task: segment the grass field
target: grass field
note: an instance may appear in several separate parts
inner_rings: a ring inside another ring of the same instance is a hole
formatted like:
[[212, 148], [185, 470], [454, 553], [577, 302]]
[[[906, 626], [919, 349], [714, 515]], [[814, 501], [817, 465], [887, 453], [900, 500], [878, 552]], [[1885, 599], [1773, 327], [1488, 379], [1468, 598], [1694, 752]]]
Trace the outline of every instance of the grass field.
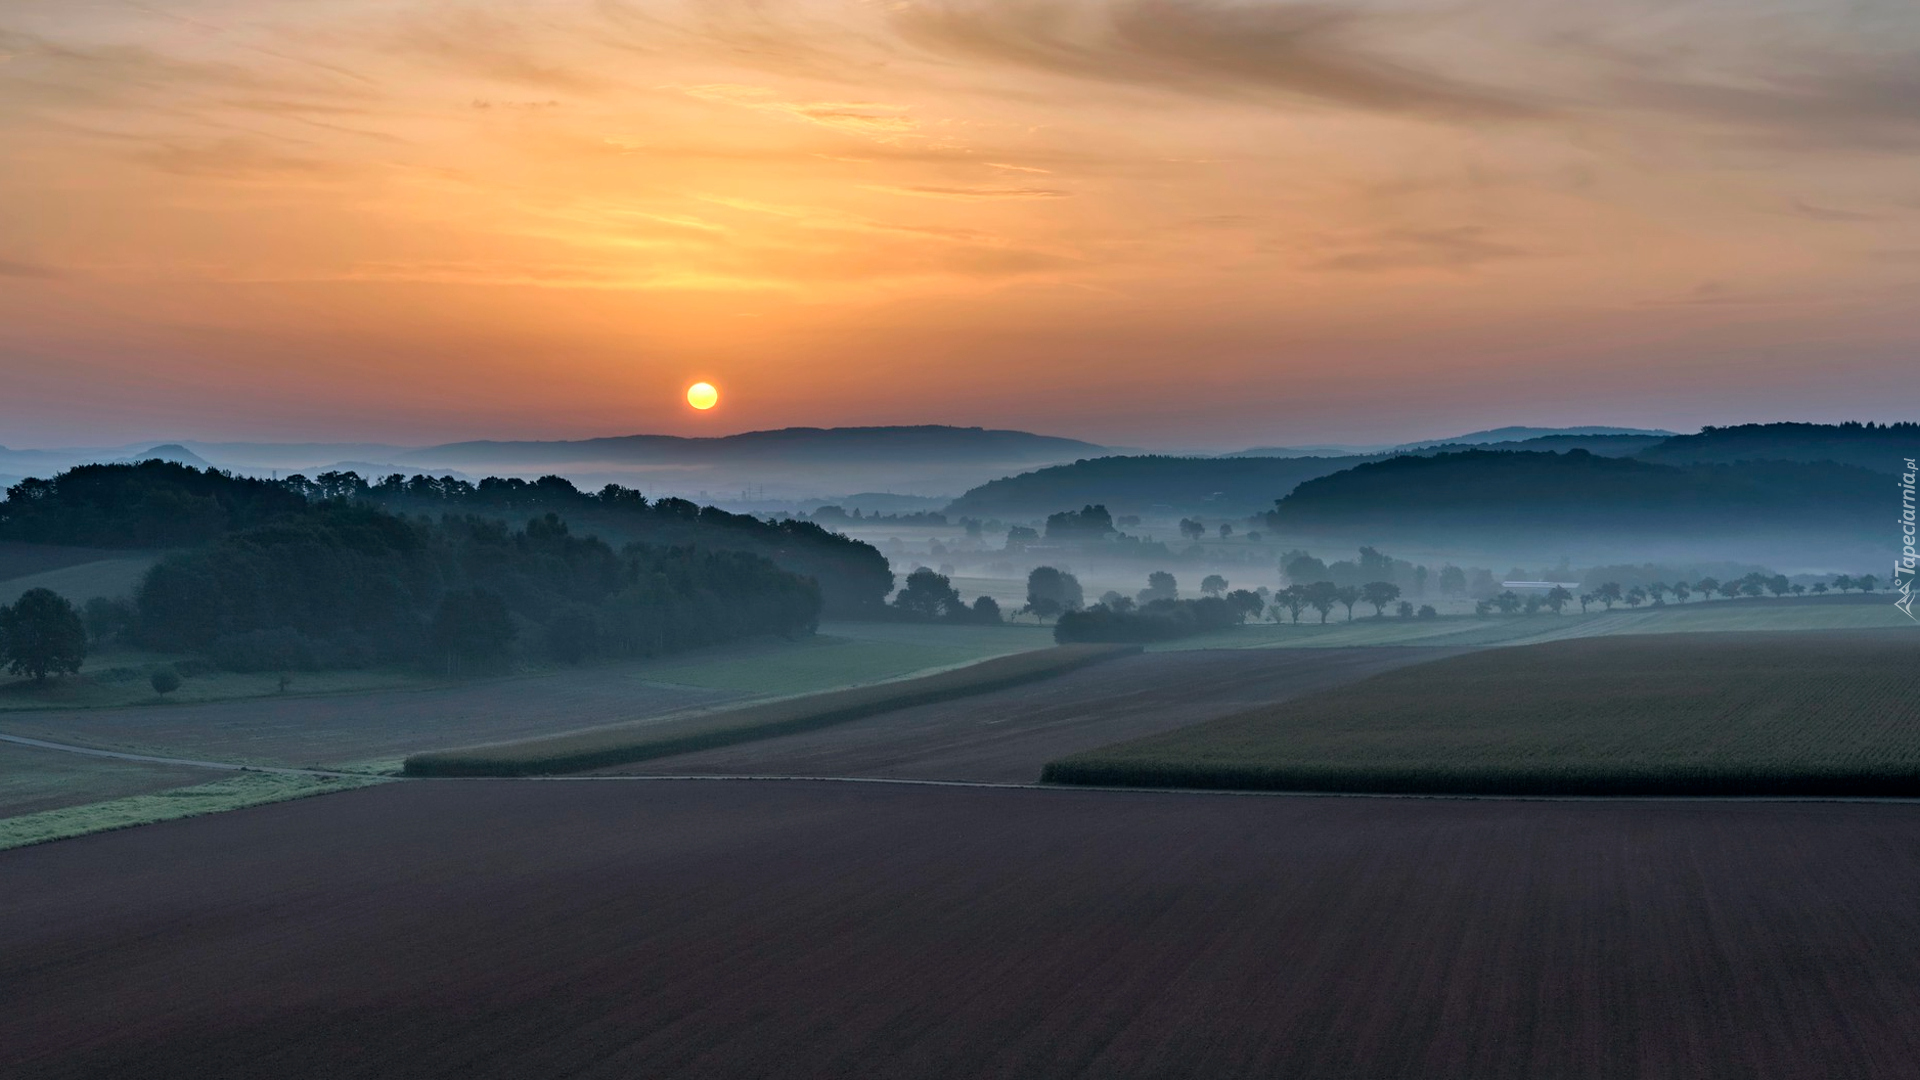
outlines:
[[1336, 1080], [1911, 1080], [1920, 1050], [1920, 806], [1222, 798], [1178, 794], [986, 790], [821, 782], [404, 782], [0, 853], [0, 1074], [12, 1078], [571, 1080], [1145, 1078]]
[[1389, 672], [1332, 692], [1062, 759], [1048, 765], [1043, 778], [1058, 783], [1324, 791], [1580, 795], [1743, 795], [1920, 796], [1920, 630], [1785, 634], [1746, 633], [1600, 637], [1481, 652]]
[[1622, 608], [1561, 615], [1447, 616], [1431, 619], [1374, 618], [1364, 606], [1356, 608], [1354, 620], [1348, 621], [1339, 607], [1324, 626], [1313, 612], [1304, 613], [1300, 624], [1257, 623], [1154, 645], [1153, 651], [1229, 648], [1317, 648], [1368, 645], [1444, 645], [1470, 647], [1522, 645], [1582, 637], [1676, 633], [1843, 630], [1913, 627], [1914, 623], [1894, 607], [1891, 594], [1813, 598], [1724, 600], [1633, 610]]
[[116, 598], [131, 595], [158, 556], [150, 554], [114, 552], [111, 558], [95, 559], [7, 578], [0, 579], [0, 603], [10, 604], [26, 591], [35, 588], [48, 588], [78, 605], [96, 597]]
[[405, 773], [418, 776], [508, 776], [564, 773], [614, 766], [816, 729], [884, 712], [998, 690], [1055, 675], [1105, 659], [1139, 652], [1131, 646], [1070, 645], [1006, 656], [922, 677], [769, 702], [701, 716], [681, 722], [614, 726], [516, 742], [416, 754], [406, 759]]
[[151, 557], [150, 553], [100, 548], [90, 548], [0, 540], [0, 583], [23, 577], [95, 562], [140, 556]]
[[203, 769], [107, 759], [0, 742], [0, 818], [102, 801], [203, 782], [210, 775]]
[[[381, 781], [374, 779], [258, 773], [241, 773], [211, 781], [0, 819], [0, 850], [103, 832], [347, 790]], [[209, 774], [200, 769], [197, 776], [203, 778]]]

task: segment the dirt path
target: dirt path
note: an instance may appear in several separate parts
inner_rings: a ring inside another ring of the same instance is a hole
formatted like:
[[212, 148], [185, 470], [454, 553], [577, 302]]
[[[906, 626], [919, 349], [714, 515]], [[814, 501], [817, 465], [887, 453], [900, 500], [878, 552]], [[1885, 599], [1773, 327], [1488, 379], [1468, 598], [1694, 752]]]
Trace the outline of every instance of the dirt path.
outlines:
[[1348, 683], [1386, 670], [1460, 654], [1456, 649], [1367, 647], [1317, 650], [1224, 650], [1154, 653], [1122, 658], [1038, 683], [943, 704], [909, 708], [808, 733], [654, 760], [606, 772], [631, 774], [772, 775], [860, 777], [1024, 783], [1036, 781], [1044, 763], [1064, 755], [1175, 728]]

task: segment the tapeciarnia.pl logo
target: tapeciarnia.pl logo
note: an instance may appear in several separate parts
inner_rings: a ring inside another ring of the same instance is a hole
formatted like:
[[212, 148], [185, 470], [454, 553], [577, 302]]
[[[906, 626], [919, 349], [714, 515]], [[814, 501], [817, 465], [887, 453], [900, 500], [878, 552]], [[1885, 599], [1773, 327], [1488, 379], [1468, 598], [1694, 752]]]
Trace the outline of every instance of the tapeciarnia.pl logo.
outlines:
[[1901, 476], [1902, 508], [1900, 523], [1902, 534], [1901, 555], [1895, 560], [1894, 575], [1898, 596], [1896, 606], [1911, 619], [1920, 622], [1913, 612], [1913, 588], [1916, 571], [1916, 516], [1915, 489], [1916, 473], [1920, 473], [1914, 458], [1904, 459], [1904, 471]]

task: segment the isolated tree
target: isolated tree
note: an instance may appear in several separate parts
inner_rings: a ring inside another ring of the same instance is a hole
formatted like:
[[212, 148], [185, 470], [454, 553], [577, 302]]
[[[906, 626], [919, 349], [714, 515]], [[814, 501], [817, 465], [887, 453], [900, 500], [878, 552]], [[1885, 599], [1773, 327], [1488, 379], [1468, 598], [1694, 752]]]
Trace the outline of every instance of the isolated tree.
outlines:
[[1793, 585], [1785, 575], [1776, 575], [1767, 580], [1766, 587], [1777, 599], [1791, 592]]
[[1348, 621], [1352, 620], [1353, 607], [1361, 600], [1361, 594], [1359, 589], [1350, 585], [1337, 587], [1335, 593], [1336, 600], [1345, 607]]
[[1557, 615], [1561, 614], [1567, 604], [1573, 600], [1573, 594], [1564, 587], [1556, 585], [1544, 596], [1544, 603]]
[[1855, 585], [1864, 593], [1872, 593], [1878, 586], [1879, 580], [1875, 575], [1867, 574], [1855, 579]]
[[1222, 523], [1217, 530], [1219, 538], [1223, 541], [1227, 539], [1233, 534], [1234, 530], [1232, 525], [1228, 523]]
[[1174, 600], [1178, 598], [1178, 591], [1176, 579], [1170, 572], [1156, 571], [1149, 574], [1147, 588], [1139, 594], [1138, 600], [1143, 605], [1159, 600]]
[[1340, 589], [1330, 582], [1318, 581], [1299, 587], [1306, 604], [1320, 614], [1320, 624], [1324, 625], [1332, 608], [1340, 601]]
[[973, 621], [986, 624], [997, 624], [1003, 621], [1002, 612], [998, 602], [989, 596], [983, 595], [978, 597], [972, 606]]
[[87, 633], [81, 618], [69, 601], [46, 588], [36, 588], [26, 591], [11, 607], [0, 607], [0, 640], [4, 640], [5, 657], [10, 672], [42, 681], [50, 674], [73, 674], [79, 671], [87, 652]]
[[1817, 582], [1811, 586], [1811, 592], [1817, 595], [1825, 595], [1829, 590], [1829, 586], [1823, 582]]
[[169, 666], [155, 670], [151, 675], [149, 681], [151, 687], [156, 694], [164, 696], [178, 689], [181, 684], [181, 679], [176, 670]]
[[1806, 586], [1796, 583], [1790, 586], [1790, 590], [1791, 594], [1797, 597], [1804, 595], [1807, 591]]
[[1853, 578], [1849, 575], [1842, 574], [1837, 576], [1832, 586], [1844, 594], [1854, 587], [1855, 583]]
[[1190, 540], [1196, 541], [1205, 535], [1207, 530], [1203, 523], [1195, 519], [1183, 519], [1179, 523], [1178, 527], [1182, 536]]
[[1718, 592], [1721, 583], [1713, 577], [1704, 577], [1695, 584], [1694, 589], [1703, 597], [1703, 601], [1708, 600]]
[[1387, 581], [1372, 581], [1361, 587], [1362, 599], [1376, 608], [1376, 617], [1383, 617], [1386, 606], [1398, 599], [1401, 594], [1399, 586]]
[[443, 660], [449, 671], [457, 665], [485, 670], [496, 669], [505, 664], [518, 631], [500, 595], [484, 589], [476, 588], [446, 593], [435, 613], [429, 635], [437, 657]]
[[1027, 590], [1027, 609], [1041, 620], [1056, 619], [1064, 612], [1079, 610], [1084, 604], [1084, 595], [1082, 587], [1075, 576], [1051, 566], [1039, 566], [1030, 571]]
[[1211, 596], [1221, 595], [1228, 589], [1228, 581], [1220, 574], [1208, 574], [1202, 581], [1200, 587], [1202, 593]]
[[1431, 605], [1423, 605], [1418, 609], [1417, 617], [1425, 619], [1438, 617], [1437, 609]]
[[1677, 603], [1684, 604], [1691, 593], [1691, 587], [1684, 581], [1677, 581], [1672, 585], [1671, 589]]
[[964, 605], [948, 577], [923, 566], [909, 574], [905, 585], [891, 603], [899, 610], [927, 618], [941, 618]]

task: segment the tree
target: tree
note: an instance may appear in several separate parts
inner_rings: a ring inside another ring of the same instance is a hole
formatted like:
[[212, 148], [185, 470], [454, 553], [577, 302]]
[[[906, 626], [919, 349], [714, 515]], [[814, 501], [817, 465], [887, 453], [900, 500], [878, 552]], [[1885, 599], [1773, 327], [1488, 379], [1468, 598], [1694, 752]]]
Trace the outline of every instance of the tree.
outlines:
[[921, 567], [909, 574], [905, 585], [892, 601], [894, 607], [902, 611], [931, 619], [941, 618], [965, 606], [948, 578], [928, 568]]
[[1195, 519], [1183, 519], [1179, 523], [1179, 530], [1182, 536], [1195, 542], [1205, 535], [1207, 530], [1203, 523]]
[[1855, 585], [1864, 593], [1871, 593], [1878, 587], [1879, 579], [1874, 575], [1868, 574], [1855, 579]]
[[1777, 598], [1787, 595], [1793, 588], [1792, 584], [1785, 575], [1776, 575], [1766, 581], [1766, 588]]
[[1624, 602], [1631, 608], [1636, 608], [1647, 600], [1647, 594], [1645, 590], [1636, 586], [1625, 593]]
[[1461, 594], [1466, 591], [1467, 583], [1466, 575], [1463, 569], [1451, 564], [1446, 564], [1439, 573], [1439, 588], [1442, 596], [1452, 596]]
[[1804, 595], [1807, 591], [1806, 586], [1796, 583], [1790, 586], [1790, 590], [1791, 594], [1797, 597]]
[[1604, 605], [1606, 609], [1610, 611], [1614, 605], [1624, 599], [1623, 590], [1618, 582], [1605, 582], [1595, 589], [1593, 594], [1596, 600]]
[[50, 674], [73, 674], [79, 671], [87, 653], [87, 633], [81, 618], [69, 601], [46, 588], [27, 590], [11, 607], [0, 607], [0, 637], [5, 641], [5, 656], [10, 672], [42, 681]]
[[1218, 526], [1218, 536], [1223, 541], [1229, 538], [1233, 533], [1233, 526], [1229, 523], [1223, 523]]
[[1679, 603], [1684, 604], [1691, 593], [1691, 587], [1684, 581], [1677, 581], [1670, 587], [1675, 599]]
[[983, 595], [978, 597], [972, 606], [973, 621], [986, 624], [997, 624], [1003, 621], [1001, 609], [996, 600], [989, 596]]
[[1257, 619], [1266, 604], [1263, 598], [1253, 591], [1241, 589], [1230, 592], [1223, 599], [1233, 610], [1241, 622], [1250, 617]]
[[1352, 609], [1361, 599], [1360, 589], [1350, 585], [1335, 588], [1335, 599], [1346, 608], [1348, 621], [1352, 620]]
[[1311, 583], [1301, 588], [1301, 594], [1307, 604], [1320, 614], [1320, 623], [1324, 625], [1331, 610], [1340, 600], [1340, 589], [1330, 582], [1320, 581]]
[[1415, 615], [1415, 606], [1409, 601], [1403, 600], [1398, 603], [1396, 610], [1398, 617], [1402, 619], [1412, 619]]
[[430, 629], [430, 637], [437, 655], [444, 660], [449, 672], [458, 664], [484, 670], [497, 669], [507, 661], [517, 631], [507, 607], [499, 595], [484, 589], [475, 588], [447, 593], [436, 610]]
[[1590, 604], [1595, 603], [1595, 597], [1590, 593], [1583, 593], [1578, 598], [1583, 614], [1587, 613]]
[[1303, 587], [1295, 585], [1278, 591], [1273, 596], [1272, 617], [1276, 623], [1279, 618], [1279, 612], [1284, 609], [1290, 614], [1291, 622], [1297, 625], [1302, 610], [1309, 605]]
[[1102, 540], [1116, 532], [1110, 513], [1104, 505], [1085, 505], [1081, 511], [1064, 511], [1050, 515], [1045, 522], [1045, 535], [1048, 540], [1069, 542]]
[[1695, 584], [1694, 589], [1703, 597], [1703, 601], [1710, 598], [1718, 592], [1721, 583], [1713, 577], [1704, 577]]
[[1221, 574], [1208, 574], [1202, 581], [1200, 588], [1204, 595], [1220, 595], [1228, 589], [1228, 582]]
[[1751, 575], [1739, 582], [1739, 592], [1743, 595], [1756, 598], [1761, 596], [1766, 590], [1765, 579]]
[[1297, 549], [1282, 556], [1280, 565], [1283, 573], [1289, 584], [1305, 586], [1318, 581], [1327, 580], [1327, 568], [1324, 562], [1302, 550]]
[[149, 680], [151, 688], [159, 695], [163, 696], [176, 690], [180, 687], [181, 681], [180, 677], [175, 669], [169, 666], [157, 669], [151, 675]]
[[1844, 594], [1854, 587], [1855, 583], [1853, 578], [1849, 575], [1842, 574], [1837, 576], [1832, 586]]
[[1566, 605], [1573, 600], [1573, 594], [1562, 586], [1556, 585], [1544, 597], [1545, 604], [1557, 615], [1562, 614]]
[[1176, 579], [1170, 572], [1156, 571], [1149, 574], [1147, 588], [1139, 594], [1138, 601], [1143, 605], [1159, 600], [1174, 600], [1178, 598], [1178, 591]]
[[103, 597], [95, 597], [87, 601], [82, 611], [82, 619], [91, 643], [97, 646], [113, 638], [131, 622], [133, 614], [132, 606], [126, 599], [110, 599]]
[[1510, 590], [1506, 590], [1493, 597], [1491, 602], [1493, 607], [1497, 608], [1502, 614], [1511, 615], [1517, 612], [1521, 608], [1523, 603], [1517, 594]]
[[1361, 587], [1361, 596], [1364, 601], [1375, 607], [1377, 617], [1383, 617], [1386, 606], [1399, 598], [1401, 594], [1399, 586], [1387, 581], [1372, 581]]
[[1079, 610], [1084, 606], [1084, 591], [1075, 576], [1050, 566], [1039, 566], [1030, 571], [1027, 589], [1027, 610], [1043, 621], [1057, 618], [1065, 612]]
[[1816, 582], [1811, 588], [1811, 592], [1817, 595], [1825, 595], [1829, 590], [1829, 586], [1823, 582]]
[[1665, 582], [1656, 581], [1646, 586], [1646, 591], [1655, 603], [1662, 603], [1669, 589]]
[[1018, 525], [1009, 527], [1005, 541], [1006, 550], [1017, 551], [1039, 539], [1039, 534], [1034, 528]]
[[1718, 591], [1720, 595], [1728, 599], [1733, 599], [1741, 593], [1742, 583], [1737, 580], [1729, 580], [1720, 583]]

